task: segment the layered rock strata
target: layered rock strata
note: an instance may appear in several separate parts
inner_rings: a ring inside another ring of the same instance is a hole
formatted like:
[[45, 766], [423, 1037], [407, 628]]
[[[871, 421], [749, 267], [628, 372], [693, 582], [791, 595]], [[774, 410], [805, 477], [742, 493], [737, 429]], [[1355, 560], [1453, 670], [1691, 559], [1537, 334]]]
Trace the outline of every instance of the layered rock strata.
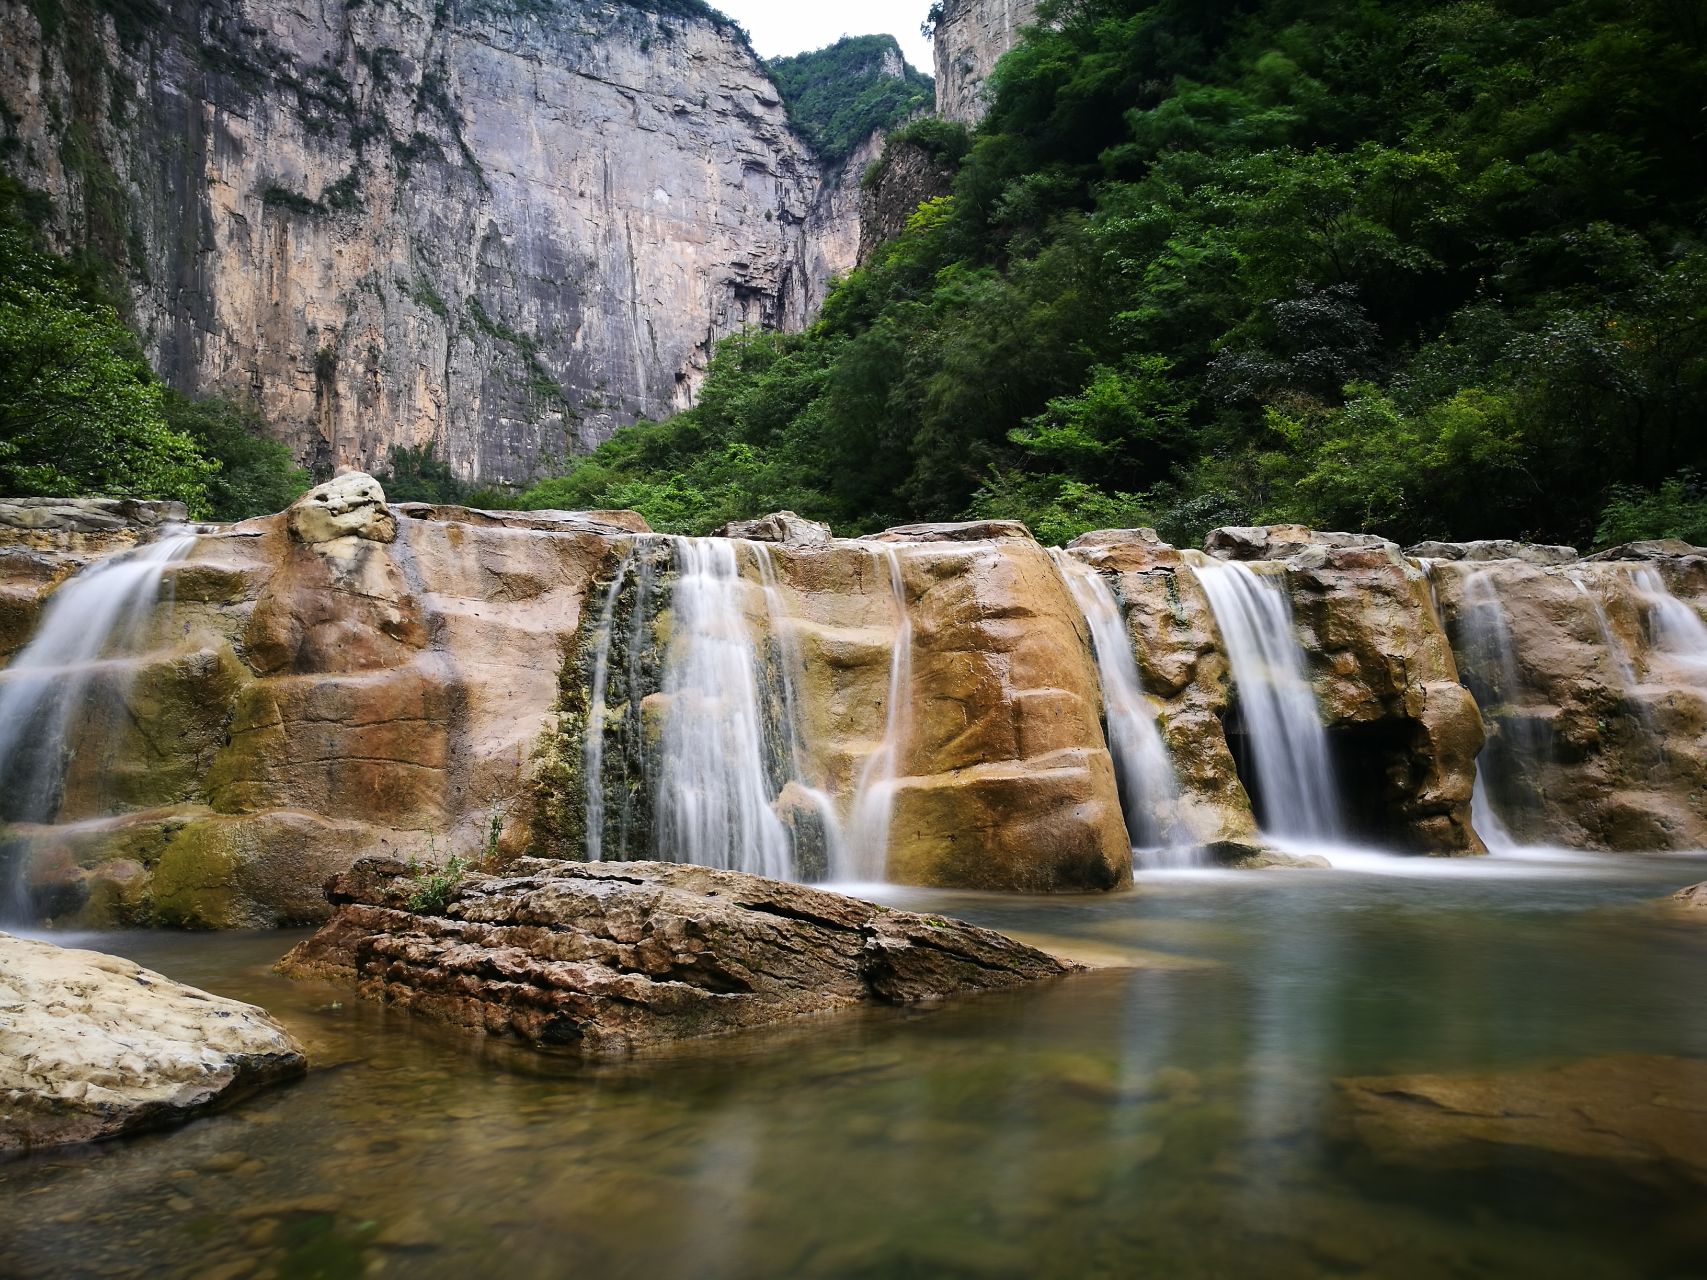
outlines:
[[799, 327], [822, 296], [824, 280], [853, 265], [855, 189], [844, 184], [820, 198], [825, 176], [789, 124], [777, 90], [737, 27], [707, 11], [618, 0], [554, 0], [547, 4], [455, 3], [336, 4], [286, 11], [250, 0], [145, 7], [0, 2], [0, 102], [6, 173], [54, 199], [53, 237], [64, 248], [86, 248], [124, 273], [136, 322], [156, 369], [182, 390], [252, 399], [304, 463], [324, 472], [383, 464], [392, 445], [433, 446], [462, 478], [488, 484], [519, 482], [639, 417], [661, 418], [689, 403], [716, 340], [744, 326]]
[[354, 981], [360, 993], [451, 1024], [595, 1057], [617, 1056], [868, 1004], [910, 1004], [964, 993], [1015, 987], [1070, 971], [1071, 965], [985, 929], [942, 918], [895, 911], [853, 898], [728, 871], [657, 863], [586, 864], [525, 860], [500, 876], [468, 875], [430, 903], [400, 864], [365, 862], [326, 886], [337, 913], [319, 933], [293, 950], [279, 966], [288, 975]]
[[0, 934], [0, 1157], [65, 1144], [86, 1142], [182, 1122], [204, 1109], [227, 1104], [268, 1085], [303, 1074], [308, 1064], [300, 1044], [263, 1010], [187, 987], [123, 959]]

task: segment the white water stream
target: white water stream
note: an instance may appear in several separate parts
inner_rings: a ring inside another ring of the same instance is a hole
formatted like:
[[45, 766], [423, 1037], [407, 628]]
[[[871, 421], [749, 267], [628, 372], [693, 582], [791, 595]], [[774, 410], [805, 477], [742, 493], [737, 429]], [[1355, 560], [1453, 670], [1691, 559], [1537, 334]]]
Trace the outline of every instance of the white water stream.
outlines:
[[1284, 578], [1274, 581], [1237, 561], [1196, 568], [1223, 638], [1260, 795], [1265, 834], [1283, 838], [1332, 841], [1341, 835], [1341, 810], [1320, 709], [1306, 671], [1304, 651], [1297, 636]]
[[1179, 791], [1173, 764], [1157, 723], [1156, 712], [1144, 692], [1132, 642], [1115, 593], [1101, 573], [1057, 548], [1050, 552], [1090, 630], [1102, 690], [1109, 748], [1115, 765], [1136, 867], [1143, 869], [1181, 868], [1201, 864], [1201, 853], [1180, 830], [1177, 818]]
[[[129, 672], [113, 661], [133, 648], [160, 595], [161, 584], [171, 564], [187, 556], [197, 540], [193, 534], [169, 533], [151, 544], [98, 560], [61, 586], [48, 600], [35, 635], [0, 674], [0, 815], [12, 823], [41, 823], [54, 818], [65, 768], [78, 747], [78, 723], [101, 684], [106, 698], [122, 693], [113, 679], [128, 682]], [[29, 918], [20, 866], [0, 907], [0, 915], [9, 918]]]

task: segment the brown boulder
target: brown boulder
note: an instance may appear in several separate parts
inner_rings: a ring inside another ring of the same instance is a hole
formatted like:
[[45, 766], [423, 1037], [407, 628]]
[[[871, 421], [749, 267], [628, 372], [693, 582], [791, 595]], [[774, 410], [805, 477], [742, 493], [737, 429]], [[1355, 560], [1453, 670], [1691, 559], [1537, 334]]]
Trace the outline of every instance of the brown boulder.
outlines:
[[975, 991], [1008, 988], [1068, 972], [1075, 967], [988, 930], [942, 918], [896, 911], [840, 895], [728, 871], [661, 863], [582, 864], [529, 859], [502, 876], [472, 875], [426, 887], [395, 862], [365, 862], [326, 886], [336, 911], [331, 922], [280, 962], [285, 974], [355, 982], [361, 993], [452, 1024], [592, 1056], [618, 1056], [863, 1004], [904, 1004]]

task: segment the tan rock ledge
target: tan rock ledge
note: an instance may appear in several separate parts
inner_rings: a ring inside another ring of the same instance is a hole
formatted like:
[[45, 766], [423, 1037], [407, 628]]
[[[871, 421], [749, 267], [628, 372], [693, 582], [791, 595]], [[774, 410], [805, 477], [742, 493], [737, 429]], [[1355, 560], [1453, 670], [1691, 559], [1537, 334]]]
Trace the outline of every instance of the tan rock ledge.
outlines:
[[337, 912], [328, 925], [285, 957], [279, 967], [288, 976], [353, 981], [361, 993], [448, 1023], [596, 1057], [621, 1056], [692, 1038], [721, 1035], [861, 1005], [915, 1003], [970, 992], [1014, 987], [1081, 967], [982, 928], [936, 916], [898, 911], [851, 897], [731, 871], [653, 862], [591, 864], [525, 859], [504, 875], [469, 875], [454, 883], [412, 877], [399, 863], [368, 859], [326, 885]]
[[124, 959], [0, 934], [0, 1158], [35, 1149], [96, 1140], [181, 1122], [201, 1110], [230, 1102], [306, 1070], [306, 1057], [297, 1041], [263, 1010], [182, 985]]

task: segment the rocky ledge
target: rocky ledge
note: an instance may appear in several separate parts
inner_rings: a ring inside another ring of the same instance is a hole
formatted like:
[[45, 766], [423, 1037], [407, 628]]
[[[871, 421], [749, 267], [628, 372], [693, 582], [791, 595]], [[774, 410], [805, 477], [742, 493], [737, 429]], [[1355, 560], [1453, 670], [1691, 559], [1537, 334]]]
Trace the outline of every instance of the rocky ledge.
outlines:
[[285, 974], [355, 982], [361, 993], [449, 1023], [593, 1056], [621, 1056], [687, 1038], [713, 1036], [864, 1004], [906, 1004], [975, 991], [1014, 987], [1077, 967], [991, 931], [952, 920], [897, 911], [837, 894], [729, 871], [651, 862], [594, 864], [526, 859], [499, 875], [469, 875], [455, 882], [415, 877], [400, 863], [369, 859], [327, 883], [334, 919], [279, 964]]
[[176, 1123], [209, 1106], [231, 1102], [262, 1087], [305, 1072], [307, 1061], [300, 1045], [263, 1010], [181, 985], [125, 959], [0, 934], [0, 1157], [35, 1149], [95, 1140]]

